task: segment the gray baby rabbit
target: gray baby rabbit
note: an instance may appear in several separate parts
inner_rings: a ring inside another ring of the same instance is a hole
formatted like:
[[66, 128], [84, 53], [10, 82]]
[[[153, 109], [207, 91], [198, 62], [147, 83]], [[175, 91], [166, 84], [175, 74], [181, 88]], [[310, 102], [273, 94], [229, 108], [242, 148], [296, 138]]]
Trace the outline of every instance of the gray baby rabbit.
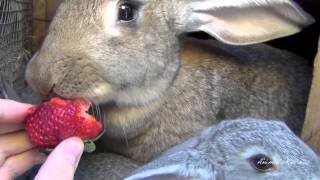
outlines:
[[185, 142], [170, 149], [164, 153], [158, 158], [150, 163], [136, 169], [139, 165], [138, 163], [120, 156], [114, 154], [106, 153], [95, 154], [86, 156], [81, 160], [79, 167], [75, 176], [75, 180], [88, 180], [92, 179], [99, 180], [117, 180], [122, 179], [131, 174], [126, 180], [131, 180], [184, 179], [215, 180], [213, 179], [226, 180], [314, 180], [320, 179], [320, 162], [316, 154], [295, 135], [284, 123], [277, 121], [267, 121], [249, 118], [224, 121], [216, 125], [210, 127]]
[[186, 179], [217, 180], [316, 180], [320, 179], [320, 162], [316, 154], [295, 135], [284, 123], [277, 121], [267, 121], [248, 118], [238, 120], [224, 121], [217, 125], [204, 130], [200, 135], [196, 136], [182, 144], [170, 149], [159, 158], [135, 171], [132, 175], [125, 180], [148, 180], [173, 179], [188, 180]]
[[106, 135], [101, 139], [100, 147], [104, 150], [112, 151], [142, 162], [149, 161], [168, 148], [186, 140], [201, 130], [222, 120], [249, 116], [264, 119], [276, 119], [285, 121], [298, 135], [302, 126], [311, 76], [310, 67], [300, 58], [290, 53], [278, 50], [265, 45], [256, 45], [241, 47], [225, 45], [215, 41], [200, 41], [189, 39], [184, 36], [186, 32], [203, 31], [225, 43], [236, 45], [253, 44], [296, 33], [302, 28], [312, 23], [313, 19], [293, 2], [288, 0], [144, 0], [64, 0], [58, 9], [41, 48], [29, 63], [26, 73], [27, 80], [36, 93], [43, 95], [53, 93], [65, 98], [84, 97], [103, 108]]

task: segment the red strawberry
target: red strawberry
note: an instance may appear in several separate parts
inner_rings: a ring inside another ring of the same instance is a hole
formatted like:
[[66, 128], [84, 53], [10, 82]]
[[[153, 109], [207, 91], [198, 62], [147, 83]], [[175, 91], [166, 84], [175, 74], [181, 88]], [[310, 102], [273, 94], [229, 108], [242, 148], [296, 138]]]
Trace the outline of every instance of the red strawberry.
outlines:
[[90, 106], [90, 103], [87, 101], [79, 98], [74, 100], [65, 100], [58, 98], [53, 98], [48, 102], [43, 103], [37, 107], [30, 108], [28, 114], [26, 118], [26, 130], [32, 143], [33, 144], [39, 147], [46, 148], [53, 148], [63, 140], [69, 137], [77, 136], [84, 140], [90, 139], [94, 138], [100, 134], [102, 130], [102, 124], [98, 121], [92, 116], [86, 113]]

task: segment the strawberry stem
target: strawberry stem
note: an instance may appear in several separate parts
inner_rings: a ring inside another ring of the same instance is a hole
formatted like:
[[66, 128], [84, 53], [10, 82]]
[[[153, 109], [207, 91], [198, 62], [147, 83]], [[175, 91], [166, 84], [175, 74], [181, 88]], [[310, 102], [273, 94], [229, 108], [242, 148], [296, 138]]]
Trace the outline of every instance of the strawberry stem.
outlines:
[[94, 142], [90, 140], [83, 142], [85, 143], [84, 146], [84, 151], [88, 153], [92, 153], [96, 150], [96, 146]]

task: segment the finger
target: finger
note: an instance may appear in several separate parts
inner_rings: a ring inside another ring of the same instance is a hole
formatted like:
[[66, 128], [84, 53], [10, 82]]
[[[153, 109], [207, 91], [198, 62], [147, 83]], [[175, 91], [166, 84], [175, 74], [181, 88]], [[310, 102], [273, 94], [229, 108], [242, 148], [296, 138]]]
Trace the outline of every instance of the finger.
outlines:
[[17, 102], [12, 100], [3, 99], [0, 99], [0, 123], [16, 123], [23, 122], [27, 114], [27, 110], [33, 105]]
[[77, 167], [83, 151], [84, 147], [82, 140], [79, 138], [69, 138], [57, 146], [54, 150], [49, 156], [46, 162], [43, 164], [34, 180], [53, 180], [57, 179], [72, 180], [74, 176], [75, 171]]
[[0, 174], [1, 180], [11, 180], [27, 171], [35, 165], [39, 164], [44, 162], [46, 158], [43, 154], [34, 149], [34, 150], [27, 151], [23, 153], [13, 156], [7, 159], [5, 163], [0, 168]]
[[5, 134], [10, 132], [14, 132], [19, 130], [24, 129], [24, 125], [20, 123], [21, 124], [11, 123], [7, 123], [5, 124], [1, 124], [0, 130], [0, 134]]
[[10, 156], [24, 152], [33, 148], [33, 145], [31, 144], [29, 139], [27, 135], [24, 131], [20, 131], [18, 132], [2, 135], [0, 137], [0, 168], [3, 163], [4, 163], [6, 158]]

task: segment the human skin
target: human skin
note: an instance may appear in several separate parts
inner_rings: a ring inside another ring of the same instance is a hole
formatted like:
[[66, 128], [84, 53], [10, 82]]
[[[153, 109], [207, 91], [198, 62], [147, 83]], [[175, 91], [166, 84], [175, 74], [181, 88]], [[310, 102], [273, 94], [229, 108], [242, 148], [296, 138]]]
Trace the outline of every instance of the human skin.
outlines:
[[24, 129], [24, 120], [28, 109], [33, 106], [29, 104], [25, 104], [10, 100], [6, 100], [0, 99], [0, 177], [4, 180], [11, 180], [25, 172], [33, 166], [44, 162], [36, 177], [37, 180], [46, 179], [61, 179], [63, 175], [63, 179], [71, 180], [79, 161], [83, 151], [83, 144], [80, 138], [69, 138], [59, 144], [47, 158], [42, 154], [31, 144]]

